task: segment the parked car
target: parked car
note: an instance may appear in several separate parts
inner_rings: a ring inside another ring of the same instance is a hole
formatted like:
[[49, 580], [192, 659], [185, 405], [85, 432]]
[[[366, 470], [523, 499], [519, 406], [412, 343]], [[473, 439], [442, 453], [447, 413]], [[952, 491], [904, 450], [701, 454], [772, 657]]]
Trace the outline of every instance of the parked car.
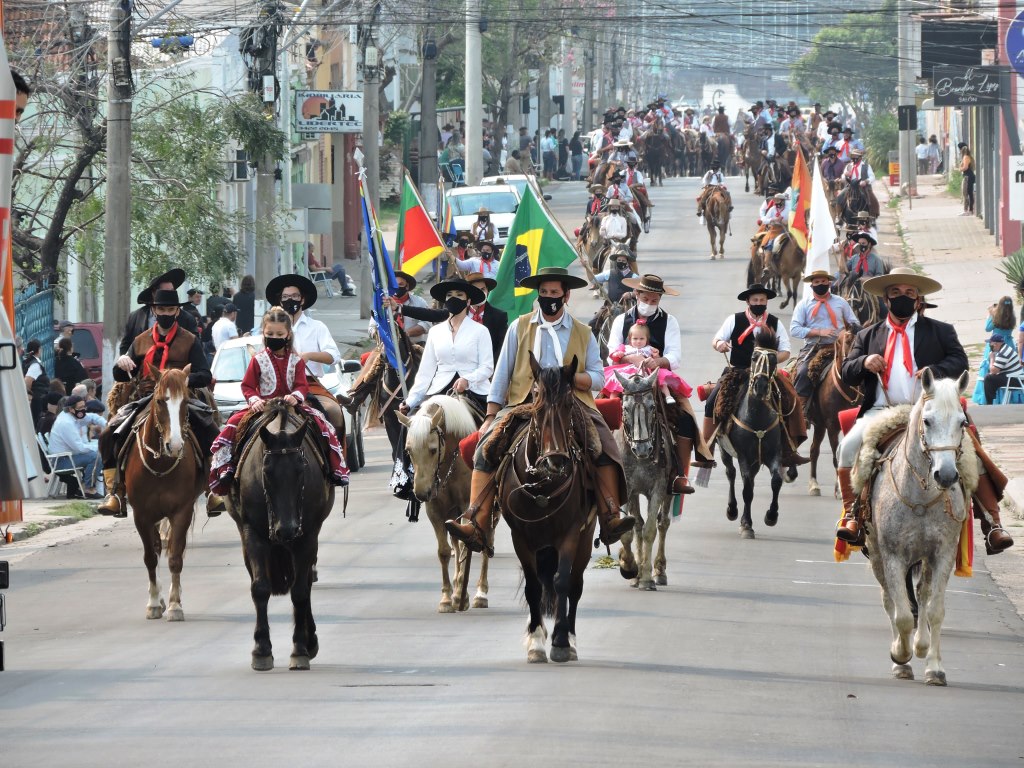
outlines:
[[72, 336], [73, 349], [79, 356], [79, 360], [88, 374], [97, 384], [99, 393], [102, 386], [102, 347], [103, 323], [81, 323], [75, 325]]
[[545, 200], [552, 200], [551, 195], [542, 192], [536, 180], [536, 177], [528, 176], [524, 174], [512, 174], [508, 175], [489, 176], [482, 178], [480, 182], [480, 186], [491, 186], [505, 184], [515, 187], [521, 201], [524, 195], [527, 184], [532, 186], [535, 194]]
[[[241, 381], [253, 356], [263, 349], [262, 335], [235, 338], [225, 341], [217, 351], [212, 364], [213, 390], [215, 405], [224, 420], [247, 406], [241, 391]], [[365, 460], [362, 431], [366, 416], [366, 406], [353, 414], [343, 408], [346, 423], [348, 464], [350, 471], [355, 472], [364, 466]], [[350, 389], [362, 369], [359, 360], [343, 360], [318, 380], [332, 394], [345, 393]]]
[[453, 188], [447, 192], [447, 198], [451, 207], [455, 226], [458, 231], [468, 231], [477, 218], [477, 211], [483, 206], [491, 212], [490, 218], [496, 229], [495, 246], [503, 246], [515, 217], [515, 213], [520, 201], [519, 194], [515, 186], [508, 185], [496, 185]]

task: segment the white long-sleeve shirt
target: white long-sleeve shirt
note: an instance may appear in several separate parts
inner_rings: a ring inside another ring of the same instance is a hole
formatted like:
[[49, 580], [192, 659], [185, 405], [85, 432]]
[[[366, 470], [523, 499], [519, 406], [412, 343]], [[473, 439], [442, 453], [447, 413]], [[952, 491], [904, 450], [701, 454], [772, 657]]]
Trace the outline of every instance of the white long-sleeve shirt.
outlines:
[[[664, 343], [665, 349], [661, 351], [661, 355], [669, 361], [670, 368], [678, 373], [682, 358], [680, 326], [676, 318], [666, 312], [667, 319]], [[620, 314], [614, 320], [609, 333], [609, 348], [614, 349], [623, 338], [623, 326], [625, 314]], [[613, 364], [609, 357], [608, 363]]]
[[489, 278], [496, 278], [500, 264], [499, 260], [495, 258], [485, 260], [478, 256], [467, 259], [460, 259], [456, 258], [456, 263], [459, 269], [466, 273], [479, 272]]
[[460, 325], [457, 332], [453, 334], [450, 320], [433, 326], [429, 331], [415, 381], [406, 400], [411, 409], [417, 407], [428, 397], [440, 393], [457, 377], [465, 378], [469, 383], [469, 390], [486, 398], [490, 389], [490, 379], [494, 369], [494, 358], [490, 335], [485, 327], [466, 317]]
[[330, 367], [337, 364], [341, 358], [340, 352], [335, 341], [324, 323], [313, 319], [303, 312], [300, 318], [293, 323], [294, 350], [298, 354], [313, 352], [325, 352], [331, 355], [332, 360], [329, 365], [306, 360], [307, 370], [315, 376], [319, 377], [324, 375]]
[[773, 224], [785, 224], [788, 220], [787, 204], [782, 204], [772, 201], [766, 201], [762, 205], [759, 212], [759, 220], [766, 226]]
[[702, 188], [710, 185], [714, 186], [723, 185], [724, 183], [724, 176], [722, 172], [709, 170], [704, 175], [702, 179], [701, 186]]

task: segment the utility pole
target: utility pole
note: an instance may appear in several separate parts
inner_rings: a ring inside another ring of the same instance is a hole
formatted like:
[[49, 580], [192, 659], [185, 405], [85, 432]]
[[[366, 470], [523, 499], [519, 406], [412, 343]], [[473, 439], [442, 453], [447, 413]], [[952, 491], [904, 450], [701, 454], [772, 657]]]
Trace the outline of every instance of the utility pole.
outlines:
[[433, 28], [429, 25], [430, 12], [428, 4], [427, 16], [428, 24], [424, 29], [422, 53], [422, 71], [420, 105], [421, 109], [419, 151], [419, 171], [418, 176], [420, 192], [429, 211], [433, 213], [439, 210], [436, 182], [438, 178], [437, 149], [438, 137], [436, 111], [436, 69], [437, 47], [434, 37]]
[[482, 43], [480, 27], [481, 18], [480, 7], [480, 0], [465, 0], [466, 28], [465, 99], [466, 104], [465, 139], [466, 152], [465, 177], [467, 186], [478, 185], [483, 175], [482, 96], [482, 74], [481, 51]]
[[588, 134], [593, 131], [594, 93], [595, 44], [592, 40], [590, 46], [584, 53], [585, 59], [585, 77], [584, 94], [582, 118], [582, 129], [583, 133]]
[[914, 63], [912, 59], [914, 54], [911, 36], [911, 21], [907, 0], [898, 0], [898, 54], [899, 58], [898, 77], [898, 90], [899, 118], [904, 127], [899, 133], [900, 192], [905, 192], [911, 200], [916, 192], [916, 156], [914, 146], [915, 129], [910, 124], [910, 114], [914, 112]]
[[573, 65], [571, 54], [572, 50], [571, 41], [564, 36], [561, 41], [562, 57], [562, 88], [564, 111], [560, 126], [565, 132], [567, 137], [571, 138], [576, 129], [573, 81]]
[[[379, 209], [379, 178], [380, 174], [378, 133], [379, 129], [379, 77], [380, 53], [373, 36], [374, 25], [380, 10], [379, 0], [373, 4], [370, 17], [362, 30], [361, 43], [362, 52], [363, 96], [364, 111], [363, 118], [363, 163], [366, 173], [366, 191], [374, 210]], [[360, 316], [364, 320], [371, 316], [373, 294], [371, 265], [368, 258], [363, 258], [361, 271]]]
[[129, 300], [131, 266], [130, 247], [130, 178], [132, 135], [132, 108], [133, 86], [130, 62], [130, 42], [132, 38], [132, 4], [114, 0], [111, 4], [108, 43], [108, 62], [109, 76], [107, 115], [107, 175], [105, 209], [106, 228], [104, 261], [103, 358], [103, 383], [105, 392], [112, 386], [112, 368], [118, 353], [119, 335], [130, 309]]

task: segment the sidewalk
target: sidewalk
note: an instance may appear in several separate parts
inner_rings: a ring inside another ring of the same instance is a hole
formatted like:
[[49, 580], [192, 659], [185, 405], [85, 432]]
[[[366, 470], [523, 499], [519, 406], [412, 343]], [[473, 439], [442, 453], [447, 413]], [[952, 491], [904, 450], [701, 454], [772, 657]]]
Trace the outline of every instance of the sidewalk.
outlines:
[[[980, 361], [985, 337], [986, 308], [1000, 296], [1011, 293], [1010, 287], [996, 268], [1002, 258], [995, 240], [976, 216], [961, 216], [962, 202], [948, 194], [942, 176], [918, 177], [920, 197], [910, 200], [900, 198], [896, 207], [888, 207], [892, 192], [884, 181], [875, 182], [875, 191], [882, 206], [878, 224], [880, 252], [894, 264], [909, 264], [941, 282], [944, 290], [928, 298], [938, 305], [932, 315], [955, 326], [975, 372]], [[1016, 541], [1015, 546], [997, 557], [986, 558], [985, 564], [1014, 603], [1019, 613], [1024, 616], [1024, 448], [1020, 440], [1024, 430], [1024, 405], [994, 406], [972, 406], [970, 412], [982, 433], [986, 447], [1010, 479], [1004, 499], [1003, 524]]]

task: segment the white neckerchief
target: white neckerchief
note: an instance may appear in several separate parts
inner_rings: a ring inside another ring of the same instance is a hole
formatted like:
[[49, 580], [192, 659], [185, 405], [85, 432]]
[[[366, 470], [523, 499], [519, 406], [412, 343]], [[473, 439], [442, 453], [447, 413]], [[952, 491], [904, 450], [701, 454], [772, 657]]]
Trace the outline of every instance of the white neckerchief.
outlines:
[[544, 319], [544, 314], [538, 311], [538, 329], [535, 337], [533, 353], [538, 362], [541, 360], [542, 331], [546, 332], [550, 338], [558, 361], [561, 362], [564, 356], [560, 341], [555, 331], [556, 327], [561, 324], [565, 311], [563, 306], [563, 314], [555, 321], [549, 322]]

